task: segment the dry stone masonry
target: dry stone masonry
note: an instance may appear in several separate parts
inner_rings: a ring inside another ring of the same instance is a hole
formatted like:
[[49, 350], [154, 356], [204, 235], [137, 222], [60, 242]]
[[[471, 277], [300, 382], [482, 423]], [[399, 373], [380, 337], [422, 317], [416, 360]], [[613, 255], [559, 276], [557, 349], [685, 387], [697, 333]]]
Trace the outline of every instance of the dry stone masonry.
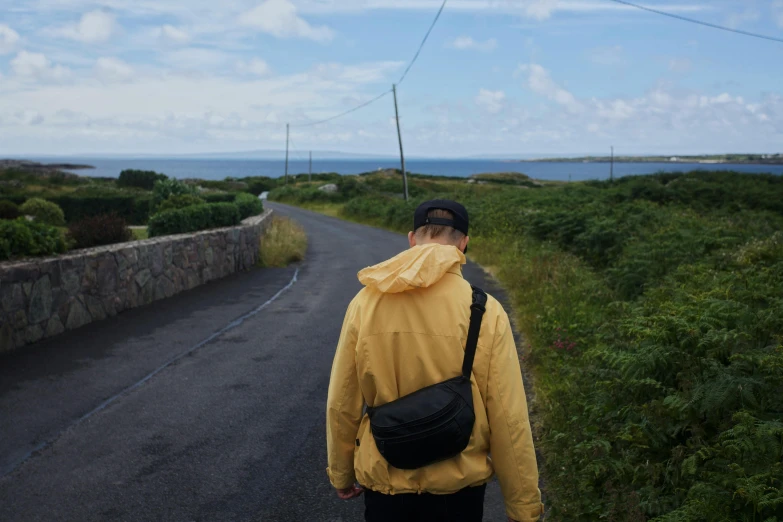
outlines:
[[78, 251], [62, 256], [5, 263], [0, 263], [0, 352], [9, 351], [61, 333], [173, 295], [235, 272], [252, 268], [258, 261], [260, 237], [270, 222], [272, 210], [247, 219], [239, 226], [132, 242]]

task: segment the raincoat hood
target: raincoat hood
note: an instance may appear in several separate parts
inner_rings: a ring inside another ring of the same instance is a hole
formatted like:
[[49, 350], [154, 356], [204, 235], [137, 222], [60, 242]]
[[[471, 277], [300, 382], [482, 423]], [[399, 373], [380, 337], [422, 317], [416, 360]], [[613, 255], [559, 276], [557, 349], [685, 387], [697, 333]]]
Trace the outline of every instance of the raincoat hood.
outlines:
[[467, 262], [465, 256], [456, 246], [433, 243], [415, 246], [388, 260], [376, 265], [361, 270], [358, 274], [359, 281], [368, 288], [372, 288], [384, 293], [398, 293], [417, 288], [426, 288], [438, 282], [447, 273], [461, 274], [461, 266]]

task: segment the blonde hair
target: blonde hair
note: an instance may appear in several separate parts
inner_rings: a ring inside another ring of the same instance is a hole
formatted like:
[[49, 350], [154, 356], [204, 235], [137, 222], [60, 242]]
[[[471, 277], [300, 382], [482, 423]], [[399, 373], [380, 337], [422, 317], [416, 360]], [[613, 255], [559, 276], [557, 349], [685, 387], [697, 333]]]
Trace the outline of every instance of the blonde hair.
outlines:
[[[415, 232], [415, 237], [419, 240], [434, 239], [445, 236], [449, 242], [456, 244], [460, 242], [466, 235], [462, 232], [450, 226], [429, 224], [418, 228]], [[432, 218], [454, 219], [453, 213], [447, 210], [439, 209], [433, 209], [428, 212], [427, 217]]]

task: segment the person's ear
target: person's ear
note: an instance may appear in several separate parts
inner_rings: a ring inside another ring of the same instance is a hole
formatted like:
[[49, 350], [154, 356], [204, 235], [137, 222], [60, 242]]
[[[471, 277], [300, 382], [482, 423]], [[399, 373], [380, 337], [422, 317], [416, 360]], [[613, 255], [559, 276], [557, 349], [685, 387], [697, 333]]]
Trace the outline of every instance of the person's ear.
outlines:
[[461, 251], [466, 254], [468, 244], [470, 239], [469, 236], [464, 236], [460, 242], [459, 247], [460, 251]]
[[412, 231], [408, 233], [409, 246], [412, 248], [412, 247], [416, 246], [415, 234]]

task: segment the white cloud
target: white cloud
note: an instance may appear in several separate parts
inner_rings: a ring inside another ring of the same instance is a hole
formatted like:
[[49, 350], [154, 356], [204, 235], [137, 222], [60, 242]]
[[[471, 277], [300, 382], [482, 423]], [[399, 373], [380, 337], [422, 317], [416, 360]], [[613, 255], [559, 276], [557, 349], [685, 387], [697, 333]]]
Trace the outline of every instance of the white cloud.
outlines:
[[748, 23], [757, 21], [760, 17], [760, 13], [753, 7], [749, 7], [741, 12], [728, 15], [726, 19], [726, 25], [732, 28], [737, 28]]
[[79, 22], [51, 30], [52, 34], [66, 38], [86, 43], [99, 43], [107, 41], [113, 35], [117, 28], [115, 17], [110, 13], [100, 10], [95, 10], [86, 13], [82, 16]]
[[70, 76], [70, 70], [60, 65], [53, 65], [49, 59], [44, 55], [39, 53], [32, 53], [25, 51], [21, 51], [10, 63], [12, 69], [17, 76], [24, 79], [55, 80], [60, 80]]
[[120, 82], [129, 80], [133, 78], [135, 73], [133, 68], [129, 65], [121, 60], [109, 57], [107, 57], [97, 59], [94, 69], [96, 76], [100, 79], [106, 82]]
[[[579, 0], [450, 0], [447, 6], [450, 11], [491, 12], [513, 14], [539, 20], [546, 19], [559, 12], [570, 12], [581, 13], [615, 11], [634, 11], [633, 7], [608, 2]], [[333, 0], [325, 1], [312, 0], [302, 3], [301, 8], [303, 12], [325, 13], [379, 9], [390, 10], [416, 10], [435, 11], [441, 6], [441, 0]], [[711, 9], [709, 5], [694, 3], [669, 3], [655, 6], [663, 10], [677, 13], [702, 11]]]
[[688, 58], [672, 58], [669, 62], [668, 66], [670, 71], [677, 72], [681, 73], [688, 72], [692, 69], [692, 61]]
[[532, 63], [519, 66], [520, 71], [527, 74], [527, 85], [530, 90], [537, 94], [544, 96], [572, 112], [578, 112], [582, 109], [581, 105], [575, 98], [573, 94], [559, 86], [551, 77], [548, 71], [539, 64]]
[[506, 97], [505, 93], [501, 90], [493, 91], [481, 88], [475, 99], [475, 103], [487, 110], [487, 112], [494, 114], [500, 112], [504, 105]]
[[176, 70], [187, 70], [206, 74], [214, 69], [229, 65], [234, 62], [230, 54], [220, 51], [209, 49], [195, 47], [187, 48], [169, 51], [160, 55], [160, 60]]
[[323, 42], [330, 41], [333, 37], [333, 31], [325, 26], [314, 27], [297, 15], [297, 7], [289, 0], [267, 0], [241, 15], [239, 20], [242, 25], [254, 28], [280, 38], [298, 37]]
[[620, 45], [608, 47], [601, 47], [590, 49], [587, 53], [588, 59], [595, 64], [606, 66], [614, 66], [623, 65], [625, 62], [624, 48]]
[[237, 71], [244, 74], [255, 76], [264, 76], [270, 73], [270, 69], [266, 61], [256, 58], [246, 61], [241, 61], [237, 63]]
[[497, 41], [495, 38], [491, 38], [483, 42], [474, 40], [472, 37], [466, 36], [459, 36], [448, 45], [453, 48], [462, 50], [469, 49], [473, 49], [487, 52], [493, 50], [497, 47]]
[[323, 81], [331, 81], [343, 83], [373, 83], [388, 79], [388, 74], [401, 68], [404, 62], [396, 61], [367, 63], [355, 65], [345, 65], [338, 63], [323, 63], [315, 65], [307, 74], [308, 77]]
[[8, 26], [4, 24], [0, 24], [0, 55], [8, 54], [14, 51], [20, 39], [18, 33]]
[[771, 5], [772, 14], [775, 21], [779, 27], [783, 28], [783, 0], [774, 0]]
[[167, 24], [155, 29], [154, 32], [155, 37], [159, 39], [162, 43], [169, 44], [185, 44], [190, 40], [190, 36], [186, 30]]

